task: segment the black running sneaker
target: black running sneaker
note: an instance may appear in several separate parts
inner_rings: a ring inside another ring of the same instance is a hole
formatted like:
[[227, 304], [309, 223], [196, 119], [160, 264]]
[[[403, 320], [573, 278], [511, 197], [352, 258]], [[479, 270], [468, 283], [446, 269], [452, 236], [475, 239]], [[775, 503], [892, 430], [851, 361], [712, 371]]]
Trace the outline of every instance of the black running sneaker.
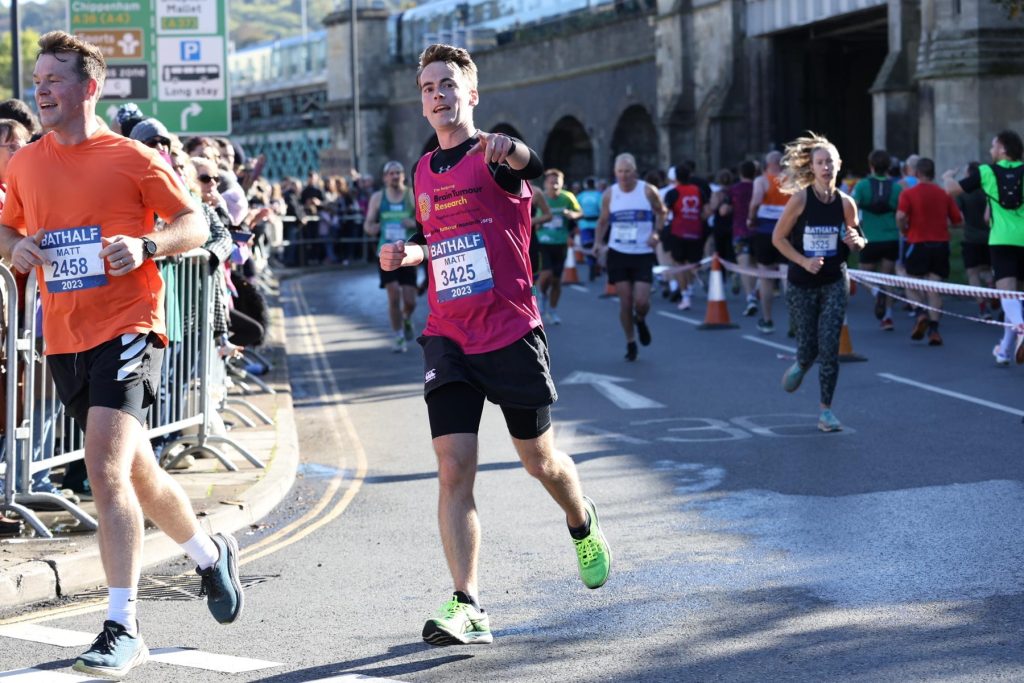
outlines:
[[626, 361], [636, 361], [638, 354], [638, 348], [636, 342], [627, 342], [627, 351], [625, 357]]
[[639, 343], [644, 346], [649, 346], [652, 340], [650, 330], [646, 323], [645, 319], [635, 318], [635, 323], [636, 325]]
[[877, 320], [881, 320], [885, 317], [886, 309], [886, 295], [880, 292], [876, 297], [874, 308], [874, 314]]

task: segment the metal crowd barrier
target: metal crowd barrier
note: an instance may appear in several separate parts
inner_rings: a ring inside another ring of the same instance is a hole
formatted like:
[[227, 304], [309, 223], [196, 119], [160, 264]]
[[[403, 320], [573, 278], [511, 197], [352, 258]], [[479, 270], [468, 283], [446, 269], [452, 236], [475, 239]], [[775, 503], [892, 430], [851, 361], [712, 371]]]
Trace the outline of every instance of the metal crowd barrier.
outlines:
[[[363, 213], [350, 213], [342, 216], [341, 222], [358, 226], [351, 235], [343, 237], [341, 233], [334, 235], [319, 235], [319, 225], [322, 218], [318, 215], [307, 216], [300, 218], [288, 215], [280, 216], [282, 222], [283, 238], [276, 248], [284, 253], [278, 253], [277, 258], [289, 265], [305, 266], [312, 260], [324, 261], [333, 256], [336, 261], [343, 260], [330, 252], [340, 247], [344, 249], [346, 245], [355, 245], [355, 253], [351, 254], [351, 261], [365, 261], [375, 253], [376, 239], [366, 236], [363, 232]], [[311, 251], [323, 251], [322, 258], [318, 259], [310, 256]], [[313, 225], [317, 226], [317, 236], [307, 236]], [[298, 236], [293, 234], [299, 225]]]
[[[176, 435], [164, 444], [165, 453], [175, 453], [163, 463], [169, 468], [186, 455], [206, 453], [213, 456], [228, 470], [237, 471], [237, 467], [218, 446], [229, 446], [259, 469], [265, 465], [250, 452], [225, 435], [212, 432], [212, 425], [217, 407], [212, 395], [223, 375], [223, 362], [215, 352], [211, 318], [213, 278], [209, 271], [208, 252], [198, 249], [161, 261], [160, 268], [165, 280], [165, 306], [169, 343], [164, 355], [160, 391], [151, 410], [146, 432], [147, 439]], [[31, 492], [32, 477], [35, 473], [84, 459], [84, 433], [60, 402], [43, 355], [36, 313], [38, 290], [35, 273], [30, 273], [19, 327], [16, 284], [10, 271], [0, 265], [0, 276], [9, 291], [6, 346], [7, 416], [3, 509], [17, 512], [41, 537], [52, 538], [51, 532], [25, 503], [48, 503], [67, 510], [87, 529], [96, 529], [96, 521], [73, 502], [55, 494]], [[18, 372], [23, 372], [24, 382], [18, 394]]]

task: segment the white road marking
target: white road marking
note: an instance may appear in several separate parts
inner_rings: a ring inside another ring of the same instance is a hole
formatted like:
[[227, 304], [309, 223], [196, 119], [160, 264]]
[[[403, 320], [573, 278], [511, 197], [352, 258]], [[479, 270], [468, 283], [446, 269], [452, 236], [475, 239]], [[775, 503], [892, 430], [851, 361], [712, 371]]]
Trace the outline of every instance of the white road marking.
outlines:
[[656, 312], [662, 316], [681, 321], [694, 325], [698, 325], [703, 324], [703, 321], [689, 317], [678, 314], [661, 311]]
[[990, 401], [949, 390], [913, 380], [888, 373], [877, 373], [880, 377], [942, 395], [972, 403], [1017, 416], [1024, 417], [1024, 410], [1014, 408]]
[[316, 679], [312, 683], [336, 682], [340, 683], [345, 682], [357, 682], [355, 681], [370, 682], [395, 683], [399, 679], [388, 679], [372, 677], [369, 677], [357, 674], [347, 674], [339, 676], [321, 679]]
[[157, 648], [150, 651], [150, 661], [224, 673], [240, 673], [281, 666], [283, 664], [263, 660], [210, 653], [192, 649], [174, 648]]
[[562, 384], [590, 384], [601, 394], [621, 409], [629, 410], [666, 407], [662, 404], [622, 387], [616, 383], [633, 381], [627, 378], [577, 371], [573, 373], [562, 382]]
[[772, 342], [762, 338], [751, 335], [743, 335], [743, 339], [766, 346], [794, 354], [797, 352], [797, 349], [780, 343]]
[[33, 668], [22, 669], [0, 672], [0, 679], [5, 683], [84, 683], [105, 681], [109, 683], [108, 679], [92, 678], [50, 670], [44, 670]]
[[[568, 285], [568, 288], [572, 289], [579, 292], [585, 293], [589, 293], [590, 290], [585, 286], [578, 284]], [[334, 679], [329, 679], [332, 680]]]
[[97, 634], [56, 628], [32, 623], [19, 623], [0, 626], [0, 636], [63, 647], [79, 647], [91, 644]]

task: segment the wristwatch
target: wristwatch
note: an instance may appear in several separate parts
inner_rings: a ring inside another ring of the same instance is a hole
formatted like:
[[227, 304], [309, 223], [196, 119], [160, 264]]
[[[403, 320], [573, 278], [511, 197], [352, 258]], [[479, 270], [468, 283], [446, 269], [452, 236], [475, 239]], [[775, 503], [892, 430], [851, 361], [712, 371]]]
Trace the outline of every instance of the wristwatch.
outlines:
[[144, 250], [143, 254], [144, 258], [151, 258], [155, 257], [157, 250], [157, 246], [155, 242], [147, 237], [142, 237], [141, 239], [143, 243]]

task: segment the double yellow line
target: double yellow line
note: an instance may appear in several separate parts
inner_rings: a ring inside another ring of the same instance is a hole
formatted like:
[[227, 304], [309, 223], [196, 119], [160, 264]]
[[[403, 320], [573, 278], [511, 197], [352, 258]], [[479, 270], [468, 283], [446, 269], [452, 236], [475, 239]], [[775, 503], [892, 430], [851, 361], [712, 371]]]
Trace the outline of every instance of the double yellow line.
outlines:
[[[360, 491], [367, 472], [367, 460], [365, 451], [343, 402], [343, 398], [327, 359], [326, 350], [308, 306], [300, 280], [295, 279], [290, 282], [298, 315], [292, 321], [294, 328], [309, 346], [309, 355], [315, 383], [322, 401], [334, 415], [327, 421], [338, 445], [337, 474], [327, 483], [327, 487], [315, 505], [302, 516], [254, 544], [242, 549], [239, 564], [243, 566], [279, 551], [305, 538], [340, 516]], [[17, 623], [54, 620], [104, 610], [107, 602], [105, 598], [98, 598], [77, 604], [35, 611], [0, 621], [0, 625]], [[351, 478], [345, 488], [345, 444], [350, 448], [355, 467]]]

